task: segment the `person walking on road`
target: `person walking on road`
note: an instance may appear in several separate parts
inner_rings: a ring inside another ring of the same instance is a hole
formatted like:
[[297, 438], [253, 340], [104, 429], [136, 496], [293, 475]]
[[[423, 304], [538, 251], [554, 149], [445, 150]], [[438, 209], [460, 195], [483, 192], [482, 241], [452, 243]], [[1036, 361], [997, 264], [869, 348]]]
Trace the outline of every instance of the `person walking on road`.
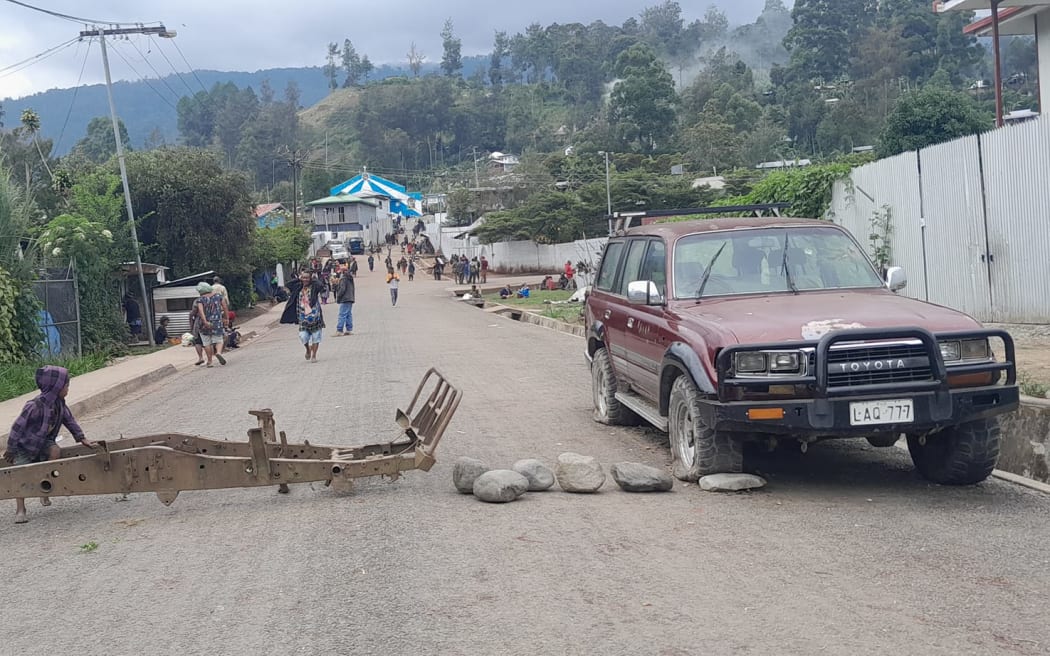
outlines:
[[300, 271], [298, 279], [288, 283], [290, 295], [280, 321], [283, 324], [299, 324], [299, 338], [305, 349], [305, 359], [309, 362], [317, 362], [316, 355], [323, 336], [324, 320], [320, 300], [320, 296], [322, 289], [320, 281], [316, 280], [309, 270]]
[[375, 259], [373, 254], [370, 253], [367, 259], [368, 266], [370, 272], [373, 272], [374, 270]]
[[[77, 442], [92, 449], [95, 445], [86, 438], [83, 431], [73, 416], [65, 400], [68, 394], [70, 376], [68, 370], [62, 367], [47, 365], [36, 370], [35, 379], [40, 394], [26, 404], [10, 429], [4, 459], [14, 465], [22, 465], [59, 459], [60, 449], [55, 441], [63, 424], [70, 432]], [[27, 522], [24, 498], [16, 498], [16, 514], [15, 523], [22, 524]], [[43, 506], [51, 506], [50, 499], [46, 495], [40, 499]]]
[[339, 311], [336, 336], [352, 335], [353, 325], [352, 312], [356, 294], [355, 289], [355, 284], [353, 275], [348, 271], [343, 273], [337, 282], [335, 289], [336, 301], [339, 306]]
[[387, 283], [390, 291], [392, 306], [396, 306], [398, 298], [399, 276], [393, 269], [390, 269], [387, 276]]
[[214, 276], [211, 285], [214, 293], [222, 297], [226, 302], [229, 306], [229, 294], [227, 289], [223, 284], [222, 278], [218, 276]]
[[483, 284], [487, 283], [487, 275], [489, 267], [489, 262], [483, 254], [480, 258], [480, 282]]
[[414, 261], [410, 261], [407, 268], [408, 276], [408, 281], [413, 281], [416, 269], [415, 263]]
[[212, 286], [205, 282], [197, 284], [197, 290], [200, 295], [199, 302], [197, 309], [200, 321], [199, 328], [207, 360], [206, 367], [213, 367], [213, 357], [219, 361], [220, 365], [225, 365], [226, 361], [222, 354], [225, 340], [225, 328], [228, 323], [228, 306], [225, 299], [220, 295], [215, 293]]

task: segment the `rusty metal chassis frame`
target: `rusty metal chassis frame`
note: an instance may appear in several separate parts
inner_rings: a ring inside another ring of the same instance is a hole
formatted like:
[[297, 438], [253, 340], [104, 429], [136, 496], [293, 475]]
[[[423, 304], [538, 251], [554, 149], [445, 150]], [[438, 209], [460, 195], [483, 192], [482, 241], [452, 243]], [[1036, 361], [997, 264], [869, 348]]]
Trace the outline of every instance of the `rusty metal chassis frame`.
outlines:
[[[396, 441], [352, 447], [312, 445], [308, 442], [289, 443], [284, 432], [277, 433], [272, 410], [251, 411], [260, 425], [248, 431], [248, 442], [232, 442], [174, 433], [96, 442], [96, 450], [79, 445], [63, 448], [59, 459], [38, 463], [0, 468], [0, 498], [37, 497], [153, 492], [168, 506], [172, 503], [180, 491], [280, 485], [284, 490], [288, 484], [381, 476], [397, 479], [402, 472], [417, 469], [428, 471], [433, 465], [436, 448], [460, 402], [461, 393], [432, 368], [424, 376], [406, 412], [397, 410], [396, 420], [405, 434]], [[421, 396], [432, 381], [428, 396]]]

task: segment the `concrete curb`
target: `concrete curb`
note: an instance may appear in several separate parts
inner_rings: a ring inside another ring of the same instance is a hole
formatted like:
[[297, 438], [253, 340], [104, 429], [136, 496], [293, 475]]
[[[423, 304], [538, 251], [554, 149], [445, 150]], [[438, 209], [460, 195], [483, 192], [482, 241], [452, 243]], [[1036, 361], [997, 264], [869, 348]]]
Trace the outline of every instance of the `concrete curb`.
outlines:
[[[582, 338], [585, 337], [585, 327], [581, 325], [571, 325], [557, 320], [532, 313], [521, 308], [496, 304], [482, 310], [484, 311], [501, 316], [509, 320], [528, 323]], [[515, 314], [519, 317], [505, 316], [509, 314]]]
[[[1050, 485], [1011, 472], [995, 469], [991, 475], [992, 477], [1022, 486], [1043, 493], [1050, 494]], [[898, 441], [895, 447], [901, 450], [907, 452], [908, 448], [903, 441]]]
[[153, 384], [177, 372], [176, 366], [170, 364], [166, 364], [105, 389], [74, 403], [69, 406], [74, 415], [92, 413], [128, 394], [135, 392], [138, 388]]

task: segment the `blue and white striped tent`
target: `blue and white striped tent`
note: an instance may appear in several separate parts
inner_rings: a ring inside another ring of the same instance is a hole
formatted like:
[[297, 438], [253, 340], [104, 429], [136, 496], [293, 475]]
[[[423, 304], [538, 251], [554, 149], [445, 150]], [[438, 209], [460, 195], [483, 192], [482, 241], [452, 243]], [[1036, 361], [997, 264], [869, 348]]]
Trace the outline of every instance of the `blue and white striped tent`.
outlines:
[[330, 189], [331, 196], [350, 195], [366, 198], [384, 197], [390, 200], [390, 212], [404, 216], [420, 216], [419, 212], [415, 210], [412, 204], [412, 197], [407, 192], [407, 187], [365, 171], [353, 178]]
[[341, 194], [356, 195], [376, 195], [385, 196], [392, 200], [405, 201], [409, 199], [406, 187], [367, 172], [363, 172], [357, 176], [331, 189], [331, 195], [336, 196]]

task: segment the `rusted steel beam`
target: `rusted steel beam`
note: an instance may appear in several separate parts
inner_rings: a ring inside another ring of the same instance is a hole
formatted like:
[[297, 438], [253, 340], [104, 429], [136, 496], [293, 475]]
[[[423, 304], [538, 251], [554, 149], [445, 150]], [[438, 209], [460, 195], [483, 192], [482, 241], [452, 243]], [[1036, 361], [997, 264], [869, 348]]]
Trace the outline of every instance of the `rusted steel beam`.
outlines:
[[181, 491], [279, 485], [284, 492], [289, 484], [378, 476], [398, 477], [402, 472], [417, 469], [428, 471], [434, 463], [434, 452], [459, 404], [462, 392], [450, 385], [434, 368], [426, 373], [406, 411], [397, 410], [396, 419], [405, 435], [391, 442], [349, 447], [288, 443], [283, 431], [279, 439], [271, 410], [250, 411], [258, 419], [258, 427], [248, 430], [248, 442], [232, 442], [175, 433], [171, 433], [97, 442], [95, 450], [79, 445], [62, 449], [60, 459], [25, 465], [0, 467], [0, 499], [147, 492], [154, 492], [168, 506]]

